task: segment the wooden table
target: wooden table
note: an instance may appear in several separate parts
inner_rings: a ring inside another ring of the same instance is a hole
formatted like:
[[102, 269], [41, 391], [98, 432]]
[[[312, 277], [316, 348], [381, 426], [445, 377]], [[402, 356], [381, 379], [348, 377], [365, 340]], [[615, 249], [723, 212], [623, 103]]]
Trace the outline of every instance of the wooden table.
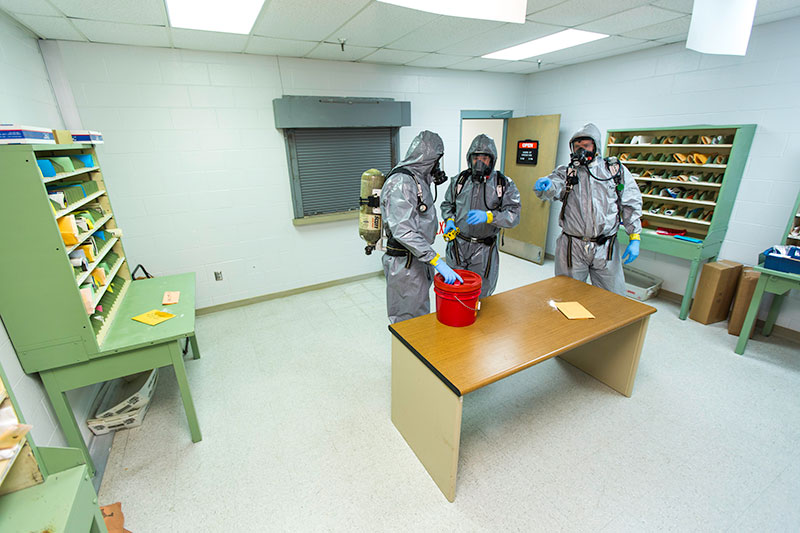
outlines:
[[[188, 421], [192, 442], [199, 442], [202, 438], [185, 370], [180, 340], [186, 338], [190, 339], [194, 358], [200, 358], [194, 330], [195, 318], [194, 273], [188, 273], [133, 281], [101, 346], [101, 351], [90, 356], [90, 360], [39, 372], [60, 425], [70, 446], [82, 450], [91, 475], [96, 471], [65, 392], [74, 389], [165, 366], [173, 366]], [[132, 320], [131, 317], [162, 307], [161, 303], [164, 291], [180, 291], [180, 302], [164, 308], [177, 316], [155, 326], [151, 326]]]
[[800, 275], [764, 268], [763, 264], [752, 268], [760, 274], [758, 281], [735, 348], [735, 353], [742, 355], [746, 348], [750, 333], [757, 316], [761, 301], [765, 292], [773, 293], [774, 297], [762, 333], [765, 337], [771, 334], [776, 321], [785, 295], [792, 289], [800, 290]]
[[[392, 335], [392, 393], [391, 416], [393, 422], [449, 501], [454, 501], [460, 439], [463, 396], [550, 358], [558, 356], [626, 396], [631, 395], [650, 314], [656, 310], [652, 307], [566, 277], [557, 277], [488, 297], [482, 301], [476, 323], [468, 327], [456, 328], [443, 325], [436, 318], [435, 313], [389, 325]], [[589, 320], [568, 320], [551, 305], [551, 301], [578, 301], [597, 317]]]

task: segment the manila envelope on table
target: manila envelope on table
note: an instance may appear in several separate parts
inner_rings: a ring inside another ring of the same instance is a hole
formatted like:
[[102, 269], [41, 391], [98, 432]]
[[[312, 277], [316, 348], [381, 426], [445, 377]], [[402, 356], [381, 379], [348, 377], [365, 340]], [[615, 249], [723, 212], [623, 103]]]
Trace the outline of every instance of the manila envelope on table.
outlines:
[[176, 316], [176, 315], [162, 311], [156, 310], [152, 310], [142, 314], [132, 317], [132, 319], [152, 326], [156, 325], [172, 318]]
[[578, 319], [591, 319], [596, 317], [591, 313], [578, 302], [556, 302], [555, 305], [569, 320]]

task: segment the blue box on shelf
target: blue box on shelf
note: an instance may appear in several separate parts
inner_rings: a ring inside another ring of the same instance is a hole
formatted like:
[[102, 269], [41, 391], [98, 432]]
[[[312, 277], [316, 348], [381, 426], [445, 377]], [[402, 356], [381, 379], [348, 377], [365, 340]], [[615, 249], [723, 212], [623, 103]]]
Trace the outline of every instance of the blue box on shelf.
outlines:
[[781, 246], [780, 248], [786, 251], [786, 254], [778, 253], [774, 247], [763, 252], [764, 261], [763, 266], [768, 269], [796, 274], [800, 274], [800, 247], [796, 246]]

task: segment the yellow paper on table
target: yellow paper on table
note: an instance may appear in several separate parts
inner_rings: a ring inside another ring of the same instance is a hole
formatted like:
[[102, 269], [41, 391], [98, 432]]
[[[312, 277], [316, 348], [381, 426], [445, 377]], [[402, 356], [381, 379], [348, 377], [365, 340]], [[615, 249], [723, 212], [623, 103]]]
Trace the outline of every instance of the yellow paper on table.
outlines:
[[154, 309], [138, 316], [132, 317], [132, 319], [152, 326], [156, 325], [177, 316], [174, 314]]
[[578, 302], [556, 302], [555, 304], [560, 311], [570, 320], [577, 319], [591, 319], [596, 317]]

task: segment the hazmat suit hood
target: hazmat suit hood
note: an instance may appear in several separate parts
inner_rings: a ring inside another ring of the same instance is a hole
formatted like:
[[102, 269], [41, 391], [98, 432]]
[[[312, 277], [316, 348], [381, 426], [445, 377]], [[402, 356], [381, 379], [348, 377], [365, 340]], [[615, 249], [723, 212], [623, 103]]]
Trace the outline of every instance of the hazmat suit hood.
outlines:
[[472, 168], [472, 156], [475, 154], [486, 154], [491, 156], [492, 160], [491, 167], [488, 174], [491, 174], [495, 167], [497, 160], [497, 149], [494, 140], [490, 137], [484, 134], [480, 134], [474, 138], [467, 153], [467, 168]]
[[432, 180], [431, 171], [442, 156], [444, 152], [444, 146], [441, 137], [437, 134], [427, 130], [423, 130], [413, 140], [410, 145], [405, 157], [396, 167], [404, 167], [423, 180], [429, 185]]
[[569, 149], [571, 154], [573, 151], [573, 143], [576, 139], [583, 138], [591, 138], [595, 145], [596, 154], [598, 159], [602, 156], [601, 149], [601, 136], [599, 128], [592, 123], [587, 123], [582, 128], [572, 135], [569, 141]]

